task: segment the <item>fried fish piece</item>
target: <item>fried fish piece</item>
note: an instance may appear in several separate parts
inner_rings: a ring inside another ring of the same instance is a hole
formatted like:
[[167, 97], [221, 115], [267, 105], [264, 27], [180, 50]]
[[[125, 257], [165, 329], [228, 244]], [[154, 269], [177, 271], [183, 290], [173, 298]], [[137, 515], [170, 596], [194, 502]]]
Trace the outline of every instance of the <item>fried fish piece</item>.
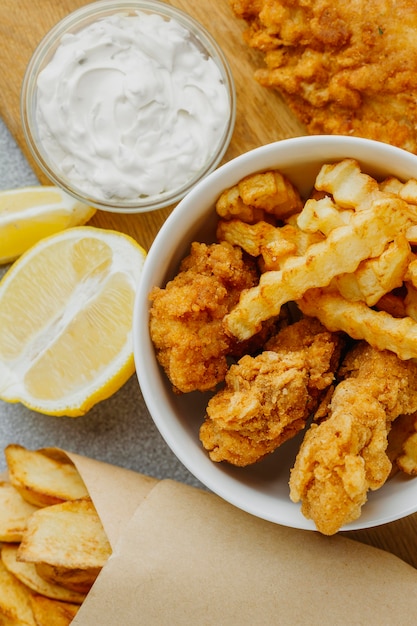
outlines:
[[331, 535], [360, 516], [362, 507], [366, 503], [369, 490], [376, 490], [385, 483], [391, 472], [391, 462], [387, 454], [388, 434], [392, 422], [400, 415], [414, 413], [417, 408], [417, 362], [400, 360], [394, 353], [373, 348], [365, 342], [360, 342], [348, 354], [339, 371], [342, 381], [336, 386], [328, 408], [327, 417], [318, 424], [314, 423], [306, 433], [290, 475], [290, 497], [293, 502], [301, 502], [303, 515], [313, 520], [320, 533]]
[[283, 329], [267, 343], [263, 352], [255, 357], [246, 355], [236, 364], [231, 366], [226, 376], [226, 386], [209, 400], [206, 419], [200, 430], [200, 438], [212, 461], [225, 461], [238, 466], [245, 466], [259, 461], [301, 430], [312, 412], [316, 409], [323, 394], [332, 384], [343, 344], [340, 334], [330, 333], [315, 318], [305, 318]]
[[231, 0], [232, 7], [237, 17], [247, 20], [247, 27], [243, 35], [247, 44], [264, 55], [265, 66], [255, 70], [255, 77], [263, 86], [279, 90], [290, 107], [311, 134], [336, 134], [353, 135], [377, 139], [417, 153], [417, 43], [414, 35], [417, 25], [416, 7], [414, 0], [356, 0], [350, 3], [339, 0]]
[[228, 337], [223, 327], [223, 318], [237, 302], [242, 291], [255, 285], [258, 279], [258, 274], [254, 261], [245, 258], [241, 249], [226, 243], [206, 245], [202, 243], [194, 242], [189, 255], [182, 262], [179, 273], [163, 289], [155, 287], [150, 294], [151, 305], [150, 316], [150, 333], [157, 352], [157, 357], [177, 393], [210, 390], [223, 380], [227, 370], [226, 356], [233, 352], [236, 341]]

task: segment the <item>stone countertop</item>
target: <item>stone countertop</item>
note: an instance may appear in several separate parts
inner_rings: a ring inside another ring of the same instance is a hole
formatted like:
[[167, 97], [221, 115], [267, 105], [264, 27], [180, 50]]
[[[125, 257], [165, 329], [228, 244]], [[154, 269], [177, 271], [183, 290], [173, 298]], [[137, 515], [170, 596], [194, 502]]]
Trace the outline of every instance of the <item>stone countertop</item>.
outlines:
[[[159, 478], [171, 478], [178, 481], [197, 486], [202, 486], [176, 458], [161, 437], [152, 420], [142, 397], [135, 374], [113, 397], [98, 404], [84, 416], [75, 418], [46, 416], [30, 410], [19, 404], [10, 404], [0, 401], [0, 472], [6, 469], [5, 460], [2, 451], [9, 443], [17, 443], [32, 449], [43, 447], [56, 446], [83, 455]], [[39, 184], [37, 178], [1, 119], [0, 120], [0, 189], [8, 189]], [[0, 277], [4, 274], [9, 266], [0, 267]]]

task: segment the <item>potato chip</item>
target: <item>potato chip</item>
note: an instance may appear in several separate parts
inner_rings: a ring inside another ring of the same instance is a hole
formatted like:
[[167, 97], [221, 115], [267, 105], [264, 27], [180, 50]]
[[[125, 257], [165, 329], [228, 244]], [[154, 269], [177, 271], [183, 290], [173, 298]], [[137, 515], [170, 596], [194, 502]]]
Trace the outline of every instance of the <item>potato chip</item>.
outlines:
[[101, 570], [101, 567], [82, 569], [77, 569], [51, 565], [46, 562], [35, 563], [36, 570], [40, 577], [49, 583], [59, 585], [69, 590], [83, 594], [87, 594], [91, 588]]
[[37, 572], [51, 582], [63, 585], [70, 589], [86, 593], [94, 582], [97, 576], [111, 554], [111, 548], [98, 515], [93, 504], [90, 500], [70, 501], [40, 509], [32, 515], [28, 522], [28, 526], [18, 550], [18, 558], [23, 561], [35, 564]]
[[80, 605], [51, 599], [34, 593], [30, 598], [32, 610], [36, 621], [37, 626], [69, 626], [69, 625], [75, 617]]
[[7, 542], [19, 542], [26, 527], [28, 517], [39, 508], [24, 500], [16, 489], [9, 482], [0, 482], [0, 541]]
[[50, 598], [80, 604], [85, 598], [85, 594], [78, 593], [58, 585], [47, 582], [37, 573], [36, 568], [34, 564], [17, 560], [18, 545], [14, 544], [4, 544], [1, 553], [1, 558], [4, 566], [10, 574], [13, 574], [20, 582], [31, 590]]
[[19, 626], [36, 626], [36, 624], [31, 607], [30, 600], [31, 594], [30, 590], [7, 569], [3, 563], [2, 559], [0, 559], [0, 624], [14, 625]]
[[342, 273], [353, 273], [362, 260], [381, 255], [387, 244], [406, 229], [409, 224], [409, 217], [407, 204], [401, 200], [391, 197], [384, 197], [373, 202], [370, 208], [353, 214], [349, 224], [333, 229], [326, 239], [309, 247], [305, 255], [290, 257], [279, 271], [271, 271], [263, 273], [258, 285], [242, 293], [239, 303], [225, 318], [225, 326], [229, 333], [241, 340], [247, 339], [260, 330], [264, 321], [278, 315], [283, 304], [300, 299], [305, 292], [311, 288], [327, 286], [334, 277]]
[[53, 458], [47, 452], [26, 450], [23, 446], [12, 444], [5, 448], [5, 455], [10, 477], [10, 481], [26, 501], [40, 507], [58, 503], [68, 500], [73, 500], [88, 496], [87, 490], [76, 468], [67, 457]]

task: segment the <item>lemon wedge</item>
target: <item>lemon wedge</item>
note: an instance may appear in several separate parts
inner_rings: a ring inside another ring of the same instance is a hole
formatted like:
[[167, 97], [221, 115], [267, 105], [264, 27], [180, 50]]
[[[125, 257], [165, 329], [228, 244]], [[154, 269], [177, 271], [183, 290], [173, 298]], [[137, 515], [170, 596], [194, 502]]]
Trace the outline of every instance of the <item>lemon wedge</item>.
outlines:
[[67, 228], [85, 224], [95, 213], [96, 209], [77, 201], [56, 186], [39, 186], [0, 191], [0, 264], [12, 262], [41, 239]]
[[45, 414], [75, 416], [84, 414], [96, 403], [112, 395], [124, 384], [134, 371], [132, 332], [132, 322], [135, 293], [146, 255], [140, 245], [129, 236], [118, 232], [87, 226], [81, 226], [65, 230], [40, 241], [20, 257], [7, 271], [0, 283], [0, 399], [10, 402], [19, 402], [34, 410]]

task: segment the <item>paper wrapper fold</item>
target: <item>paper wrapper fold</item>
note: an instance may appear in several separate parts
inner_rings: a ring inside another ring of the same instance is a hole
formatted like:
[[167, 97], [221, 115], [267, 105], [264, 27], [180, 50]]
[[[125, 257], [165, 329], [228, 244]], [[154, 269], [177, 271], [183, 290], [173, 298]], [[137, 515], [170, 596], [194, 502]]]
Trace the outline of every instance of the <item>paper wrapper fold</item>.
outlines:
[[136, 473], [68, 453], [82, 475], [108, 535], [113, 552], [73, 622], [74, 626], [99, 625], [147, 626], [260, 625], [298, 626], [362, 624], [415, 626], [417, 612], [417, 571], [394, 555], [341, 536], [326, 537], [314, 532], [291, 529], [261, 520], [241, 511], [214, 495], [170, 480], [159, 481]]

